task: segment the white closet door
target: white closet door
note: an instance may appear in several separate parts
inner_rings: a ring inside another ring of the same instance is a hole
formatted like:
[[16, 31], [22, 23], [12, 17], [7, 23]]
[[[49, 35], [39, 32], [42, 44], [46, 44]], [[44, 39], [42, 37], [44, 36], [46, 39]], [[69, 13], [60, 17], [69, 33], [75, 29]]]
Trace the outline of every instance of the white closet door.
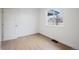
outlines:
[[17, 19], [16, 22], [17, 23], [16, 28], [17, 30], [16, 31], [17, 37], [26, 36], [26, 35], [35, 34], [37, 31], [37, 23], [36, 25], [37, 21], [37, 9], [30, 8], [27, 8], [23, 9], [18, 9], [17, 11], [17, 15], [18, 15], [16, 19]]
[[[28, 12], [27, 11], [26, 13], [27, 9], [17, 9], [17, 15], [18, 15], [16, 19], [17, 19], [16, 22], [17, 23], [16, 26], [16, 36], [19, 37], [26, 35], [28, 32], [26, 32], [28, 28], [25, 28], [29, 25], [28, 24], [26, 24], [30, 22], [26, 21], [27, 19], [25, 18], [30, 16], [27, 16]], [[29, 19], [28, 18], [28, 20], [29, 20]]]
[[2, 33], [2, 9], [0, 9], [0, 42], [2, 39], [1, 40]]
[[17, 38], [16, 37], [16, 9], [4, 9], [4, 15], [3, 13], [4, 17], [3, 15], [4, 19], [4, 24], [3, 28], [4, 26], [3, 30], [4, 28], [4, 34], [3, 32], [4, 36], [4, 39], [2, 40], [8, 40]]

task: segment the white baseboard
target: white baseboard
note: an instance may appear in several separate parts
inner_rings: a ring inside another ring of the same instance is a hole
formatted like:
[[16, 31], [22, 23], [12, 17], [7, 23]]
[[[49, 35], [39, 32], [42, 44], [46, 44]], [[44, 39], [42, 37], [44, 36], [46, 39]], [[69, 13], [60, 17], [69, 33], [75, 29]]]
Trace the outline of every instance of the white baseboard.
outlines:
[[33, 35], [38, 34], [36, 33], [31, 33], [31, 34], [20, 36], [17, 37], [13, 39], [7, 39], [1, 41], [4, 41], [13, 40], [23, 37]]

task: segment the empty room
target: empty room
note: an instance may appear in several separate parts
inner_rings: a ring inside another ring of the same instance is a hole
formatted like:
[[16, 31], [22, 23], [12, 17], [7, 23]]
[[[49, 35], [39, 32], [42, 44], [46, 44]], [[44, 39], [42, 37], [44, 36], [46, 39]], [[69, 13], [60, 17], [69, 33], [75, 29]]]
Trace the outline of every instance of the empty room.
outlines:
[[75, 50], [79, 49], [79, 26], [77, 25], [79, 25], [78, 21], [79, 23], [79, 9], [77, 8], [0, 8], [0, 42], [1, 50]]

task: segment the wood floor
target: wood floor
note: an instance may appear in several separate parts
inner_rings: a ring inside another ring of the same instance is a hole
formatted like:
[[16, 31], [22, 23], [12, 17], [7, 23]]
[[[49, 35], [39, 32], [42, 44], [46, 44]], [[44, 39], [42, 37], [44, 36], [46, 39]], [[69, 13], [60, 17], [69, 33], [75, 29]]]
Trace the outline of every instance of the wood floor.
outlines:
[[51, 40], [51, 39], [44, 36], [40, 34], [34, 34], [36, 35], [32, 35], [23, 37], [13, 40], [3, 41], [2, 44], [2, 49], [5, 50], [71, 50], [73, 49], [69, 47], [60, 43], [56, 43], [52, 41]]

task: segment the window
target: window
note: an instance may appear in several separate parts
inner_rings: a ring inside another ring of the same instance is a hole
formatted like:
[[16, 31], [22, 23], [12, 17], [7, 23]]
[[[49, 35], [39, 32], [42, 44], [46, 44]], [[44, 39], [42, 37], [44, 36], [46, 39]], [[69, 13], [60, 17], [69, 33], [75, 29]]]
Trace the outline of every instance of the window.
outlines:
[[62, 23], [63, 23], [63, 10], [60, 8], [51, 8], [53, 9], [49, 9], [47, 12], [47, 21], [48, 25], [58, 25]]

